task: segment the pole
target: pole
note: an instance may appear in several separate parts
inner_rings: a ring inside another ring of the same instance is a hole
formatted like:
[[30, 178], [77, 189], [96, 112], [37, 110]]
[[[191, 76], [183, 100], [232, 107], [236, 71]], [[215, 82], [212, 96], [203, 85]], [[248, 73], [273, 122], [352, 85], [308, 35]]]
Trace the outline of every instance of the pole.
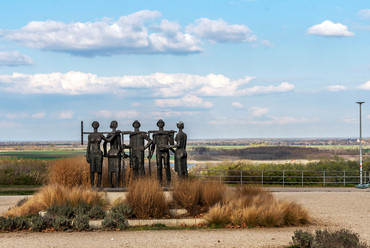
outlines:
[[362, 184], [362, 178], [363, 180], [362, 175], [362, 122], [361, 109], [361, 105], [365, 102], [357, 102], [355, 103], [359, 104], [359, 110], [360, 122], [359, 127], [360, 125], [360, 184]]
[[81, 121], [81, 145], [83, 145], [83, 121]]

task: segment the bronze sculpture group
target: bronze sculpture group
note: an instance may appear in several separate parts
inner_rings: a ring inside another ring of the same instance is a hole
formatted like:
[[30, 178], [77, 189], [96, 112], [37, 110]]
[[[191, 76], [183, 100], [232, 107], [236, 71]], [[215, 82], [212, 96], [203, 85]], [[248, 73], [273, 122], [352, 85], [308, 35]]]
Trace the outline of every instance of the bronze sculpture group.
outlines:
[[[162, 183], [162, 170], [164, 166], [166, 177], [166, 182], [169, 187], [171, 180], [170, 155], [171, 150], [174, 154], [175, 170], [181, 178], [187, 178], [188, 174], [187, 167], [187, 154], [186, 149], [187, 135], [183, 132], [184, 122], [177, 122], [178, 132], [171, 130], [164, 130], [165, 123], [161, 119], [157, 121], [158, 130], [153, 130], [146, 132], [140, 130], [141, 125], [139, 121], [135, 120], [132, 125], [135, 131], [123, 131], [117, 130], [118, 125], [117, 121], [112, 121], [110, 125], [111, 132], [98, 132], [99, 124], [96, 120], [92, 124], [94, 132], [89, 133], [83, 132], [83, 124], [81, 121], [81, 142], [83, 145], [83, 134], [89, 134], [86, 155], [86, 159], [90, 166], [90, 174], [91, 186], [94, 187], [95, 172], [98, 176], [98, 187], [101, 188], [103, 161], [103, 157], [108, 157], [108, 172], [110, 187], [113, 188], [113, 173], [116, 173], [116, 187], [120, 184], [121, 167], [124, 167], [123, 159], [129, 157], [130, 163], [133, 173], [133, 179], [145, 177], [145, 168], [144, 166], [145, 150], [149, 149], [149, 153], [147, 157], [149, 162], [149, 174], [151, 174], [151, 159], [155, 151], [157, 171], [157, 178]], [[124, 144], [124, 135], [129, 135], [129, 144]], [[100, 145], [104, 140], [102, 153]], [[129, 149], [129, 154], [125, 154], [125, 149]], [[107, 153], [107, 145], [109, 142], [110, 148]], [[122, 179], [122, 185], [125, 185], [124, 176]]]

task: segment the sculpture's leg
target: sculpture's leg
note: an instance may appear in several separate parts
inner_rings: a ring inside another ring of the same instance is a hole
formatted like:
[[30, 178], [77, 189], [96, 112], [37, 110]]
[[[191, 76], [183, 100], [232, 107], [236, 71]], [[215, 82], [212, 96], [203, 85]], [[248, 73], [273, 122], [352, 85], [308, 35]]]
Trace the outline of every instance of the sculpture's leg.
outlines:
[[170, 186], [171, 180], [171, 175], [170, 164], [169, 157], [170, 159], [169, 152], [166, 152], [162, 155], [164, 155], [164, 165], [166, 173], [166, 182], [168, 187]]
[[94, 187], [94, 172], [90, 172], [90, 175], [91, 187]]
[[113, 188], [113, 186], [112, 182], [113, 178], [112, 179], [113, 172], [108, 172], [109, 180], [110, 183], [110, 187]]
[[140, 177], [143, 178], [145, 177], [145, 173], [144, 160], [144, 152], [141, 152], [138, 157], [139, 173]]
[[100, 171], [98, 174], [98, 187], [101, 188], [102, 174]]
[[162, 156], [160, 152], [157, 152], [156, 155], [157, 171], [157, 178], [161, 185], [162, 181]]

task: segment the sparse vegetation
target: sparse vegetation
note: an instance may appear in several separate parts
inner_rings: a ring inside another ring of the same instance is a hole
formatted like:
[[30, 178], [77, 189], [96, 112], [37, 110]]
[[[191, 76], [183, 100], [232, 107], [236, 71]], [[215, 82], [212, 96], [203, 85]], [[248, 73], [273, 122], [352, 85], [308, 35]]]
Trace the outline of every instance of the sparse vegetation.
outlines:
[[291, 248], [331, 248], [335, 247], [348, 248], [368, 248], [369, 246], [365, 243], [360, 241], [359, 235], [350, 231], [346, 229], [343, 229], [335, 231], [330, 231], [325, 229], [323, 230], [316, 230], [315, 235], [311, 234], [311, 233], [300, 230], [295, 231], [292, 237], [293, 242]]
[[223, 201], [211, 207], [208, 213], [204, 217], [211, 226], [228, 225], [243, 227], [263, 226], [268, 227], [274, 227], [306, 224], [310, 222], [310, 217], [307, 211], [297, 204], [284, 201], [279, 201], [274, 198], [272, 194], [266, 191], [261, 188], [248, 186], [244, 186], [228, 190]]
[[129, 187], [129, 191], [126, 196], [126, 203], [134, 212], [135, 217], [140, 219], [151, 218], [161, 218], [165, 216], [168, 211], [168, 206], [165, 197], [158, 181], [158, 180], [150, 178], [144, 178], [139, 180], [135, 180], [131, 182]]
[[9, 210], [5, 215], [14, 217], [17, 216], [26, 216], [32, 214], [38, 214], [39, 211], [44, 210], [56, 206], [76, 207], [80, 205], [86, 204], [92, 206], [98, 205], [105, 206], [106, 204], [102, 193], [83, 187], [74, 187], [72, 188], [56, 184], [52, 185], [45, 186], [37, 193], [31, 198], [22, 205], [18, 207], [15, 207]]

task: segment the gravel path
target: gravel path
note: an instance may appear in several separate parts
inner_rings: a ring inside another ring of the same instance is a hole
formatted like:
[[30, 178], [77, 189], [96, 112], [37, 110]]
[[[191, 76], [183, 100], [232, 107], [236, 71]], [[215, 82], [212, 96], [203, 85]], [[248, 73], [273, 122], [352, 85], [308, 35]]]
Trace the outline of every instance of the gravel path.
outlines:
[[[295, 230], [300, 229], [313, 231], [319, 228], [329, 228], [333, 229], [346, 228], [356, 232], [360, 234], [362, 240], [370, 244], [370, 234], [367, 222], [370, 212], [370, 194], [369, 190], [341, 190], [333, 192], [324, 191], [306, 192], [299, 192], [293, 189], [294, 192], [274, 192], [273, 194], [279, 199], [284, 199], [297, 202], [305, 207], [315, 219], [315, 224], [304, 227], [274, 228], [230, 229], [213, 230], [143, 231], [103, 232], [105, 231], [62, 233], [38, 233], [26, 232], [4, 233], [0, 233], [0, 247], [33, 247], [37, 248], [48, 247], [169, 247], [280, 247], [284, 247], [288, 245]], [[5, 201], [9, 204], [14, 204], [22, 197], [18, 197], [11, 202], [10, 197], [4, 196], [0, 198], [0, 211], [4, 211]], [[5, 210], [10, 206], [8, 204]]]

